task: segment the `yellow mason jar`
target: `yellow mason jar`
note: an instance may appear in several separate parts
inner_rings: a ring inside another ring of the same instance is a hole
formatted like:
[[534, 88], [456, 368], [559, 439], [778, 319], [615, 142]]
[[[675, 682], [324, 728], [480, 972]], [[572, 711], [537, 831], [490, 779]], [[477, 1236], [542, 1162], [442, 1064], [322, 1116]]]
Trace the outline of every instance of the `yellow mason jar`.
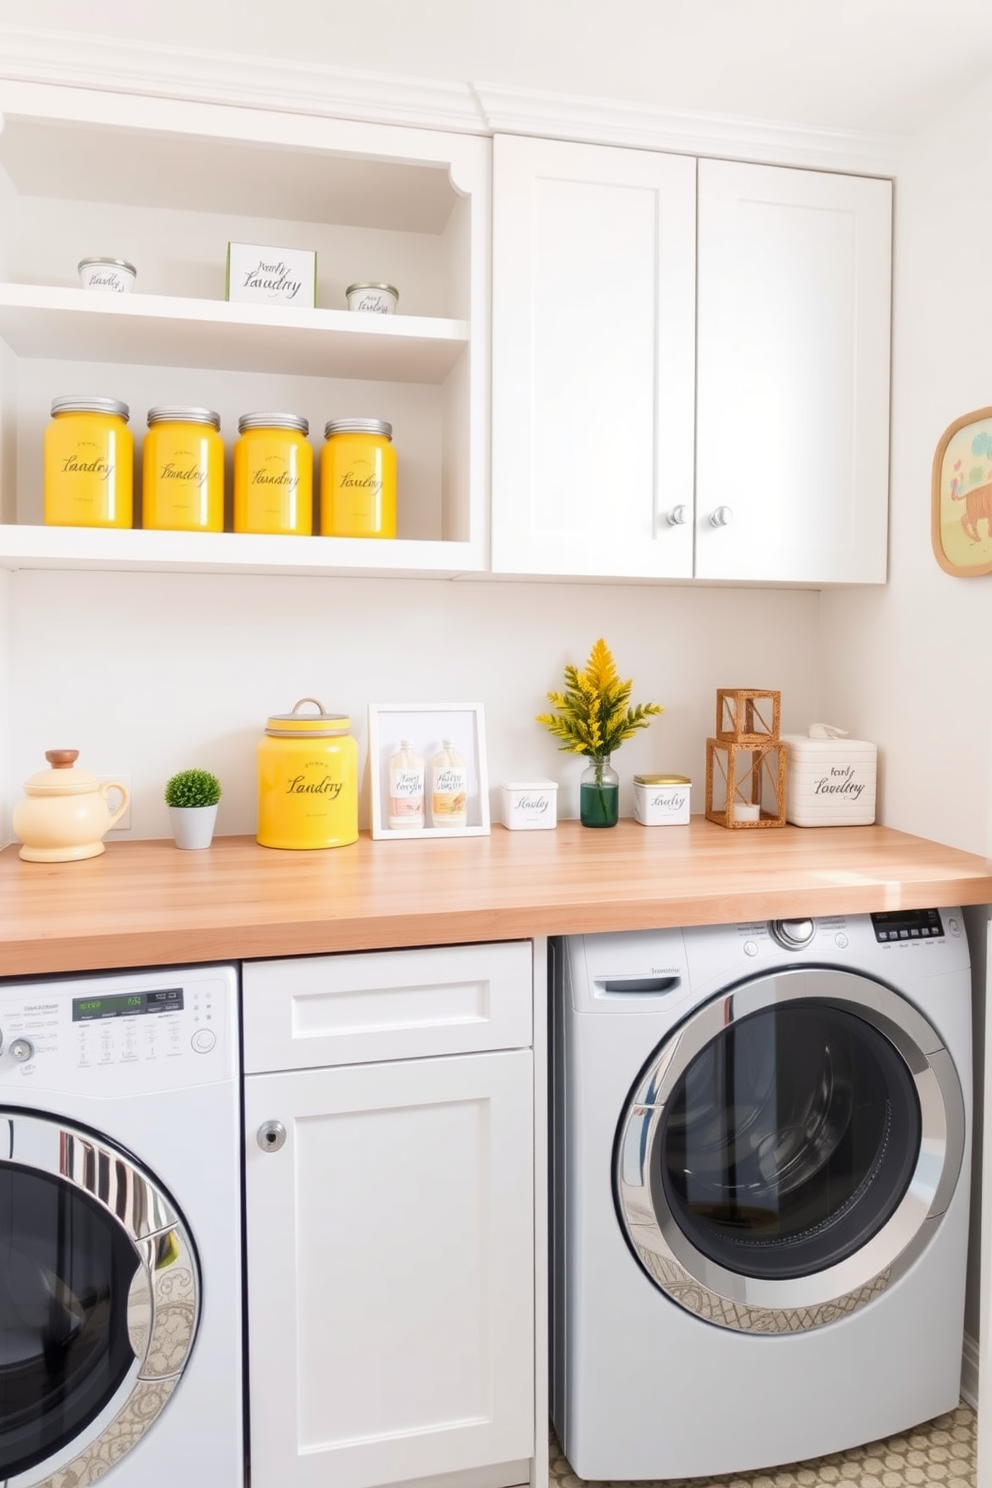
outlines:
[[107, 398], [57, 397], [51, 404], [52, 419], [44, 435], [44, 521], [51, 525], [131, 528], [133, 518], [133, 438], [128, 425], [129, 411], [127, 403]]
[[233, 520], [235, 533], [311, 535], [313, 525], [313, 450], [307, 439], [309, 428], [307, 419], [296, 415], [279, 413], [250, 413], [241, 416], [238, 423], [239, 437], [234, 447], [233, 462], [234, 501]]
[[[271, 716], [257, 750], [258, 776], [258, 842], [267, 847], [287, 849], [323, 849], [349, 844], [358, 839], [358, 743], [349, 735], [350, 718], [328, 713], [315, 698], [302, 698], [295, 705], [291, 713]], [[300, 712], [308, 704], [316, 708], [316, 713]]]
[[221, 418], [212, 409], [195, 406], [160, 406], [148, 409], [148, 434], [144, 439], [142, 481], [142, 526], [149, 529], [221, 532], [224, 525], [224, 445], [219, 431]]
[[321, 501], [320, 532], [324, 536], [396, 538], [396, 454], [391, 442], [392, 426], [384, 421], [372, 419], [341, 419], [328, 422], [325, 427], [325, 443], [321, 455], [320, 489]]

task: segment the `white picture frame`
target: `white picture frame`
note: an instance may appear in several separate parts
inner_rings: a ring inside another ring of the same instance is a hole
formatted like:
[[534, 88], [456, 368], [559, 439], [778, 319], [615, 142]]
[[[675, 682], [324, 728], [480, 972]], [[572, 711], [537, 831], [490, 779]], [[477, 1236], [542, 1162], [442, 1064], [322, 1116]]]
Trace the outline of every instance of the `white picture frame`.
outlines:
[[[458, 837], [490, 834], [490, 812], [483, 704], [370, 704], [368, 709], [369, 769], [372, 839], [390, 839], [410, 840], [437, 837]], [[389, 760], [399, 751], [402, 740], [409, 740], [417, 754], [423, 757], [425, 772], [425, 825], [409, 829], [389, 828]], [[464, 761], [466, 772], [466, 822], [465, 826], [434, 825], [431, 818], [430, 761], [448, 738]]]

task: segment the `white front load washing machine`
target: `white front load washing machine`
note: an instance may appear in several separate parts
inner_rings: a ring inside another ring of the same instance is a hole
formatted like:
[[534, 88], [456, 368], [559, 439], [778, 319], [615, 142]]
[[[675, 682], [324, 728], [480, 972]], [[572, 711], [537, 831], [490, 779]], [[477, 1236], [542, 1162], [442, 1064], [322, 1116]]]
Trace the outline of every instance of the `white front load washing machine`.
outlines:
[[51, 980], [0, 981], [0, 1482], [7, 1488], [65, 1488], [101, 1480], [108, 1488], [243, 1487], [244, 1473], [238, 984], [234, 967], [204, 966]]
[[552, 942], [552, 1416], [565, 1456], [583, 1479], [632, 1480], [733, 1473], [816, 1457], [892, 1434], [953, 1408], [959, 1400], [968, 1219], [971, 1104], [971, 987], [968, 948], [960, 909], [931, 910], [562, 938]]

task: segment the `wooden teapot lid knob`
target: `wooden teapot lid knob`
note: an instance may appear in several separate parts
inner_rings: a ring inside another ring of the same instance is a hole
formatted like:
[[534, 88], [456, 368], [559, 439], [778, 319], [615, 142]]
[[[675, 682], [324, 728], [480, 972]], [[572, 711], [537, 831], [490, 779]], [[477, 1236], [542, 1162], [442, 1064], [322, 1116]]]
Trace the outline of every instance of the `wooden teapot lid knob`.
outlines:
[[53, 769], [66, 769], [71, 768], [78, 757], [79, 750], [46, 750], [45, 757]]

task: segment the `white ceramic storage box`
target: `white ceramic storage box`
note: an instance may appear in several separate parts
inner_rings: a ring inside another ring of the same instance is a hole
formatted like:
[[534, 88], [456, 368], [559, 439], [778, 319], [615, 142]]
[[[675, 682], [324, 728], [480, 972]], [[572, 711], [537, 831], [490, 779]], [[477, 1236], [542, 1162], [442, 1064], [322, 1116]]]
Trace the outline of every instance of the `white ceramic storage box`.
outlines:
[[846, 738], [812, 738], [800, 735], [782, 735], [787, 757], [786, 786], [786, 818], [789, 823], [802, 826], [870, 825], [875, 821], [877, 746], [870, 742]]
[[557, 782], [543, 778], [530, 781], [514, 781], [501, 783], [501, 816], [504, 827], [513, 830], [551, 829], [556, 827]]

